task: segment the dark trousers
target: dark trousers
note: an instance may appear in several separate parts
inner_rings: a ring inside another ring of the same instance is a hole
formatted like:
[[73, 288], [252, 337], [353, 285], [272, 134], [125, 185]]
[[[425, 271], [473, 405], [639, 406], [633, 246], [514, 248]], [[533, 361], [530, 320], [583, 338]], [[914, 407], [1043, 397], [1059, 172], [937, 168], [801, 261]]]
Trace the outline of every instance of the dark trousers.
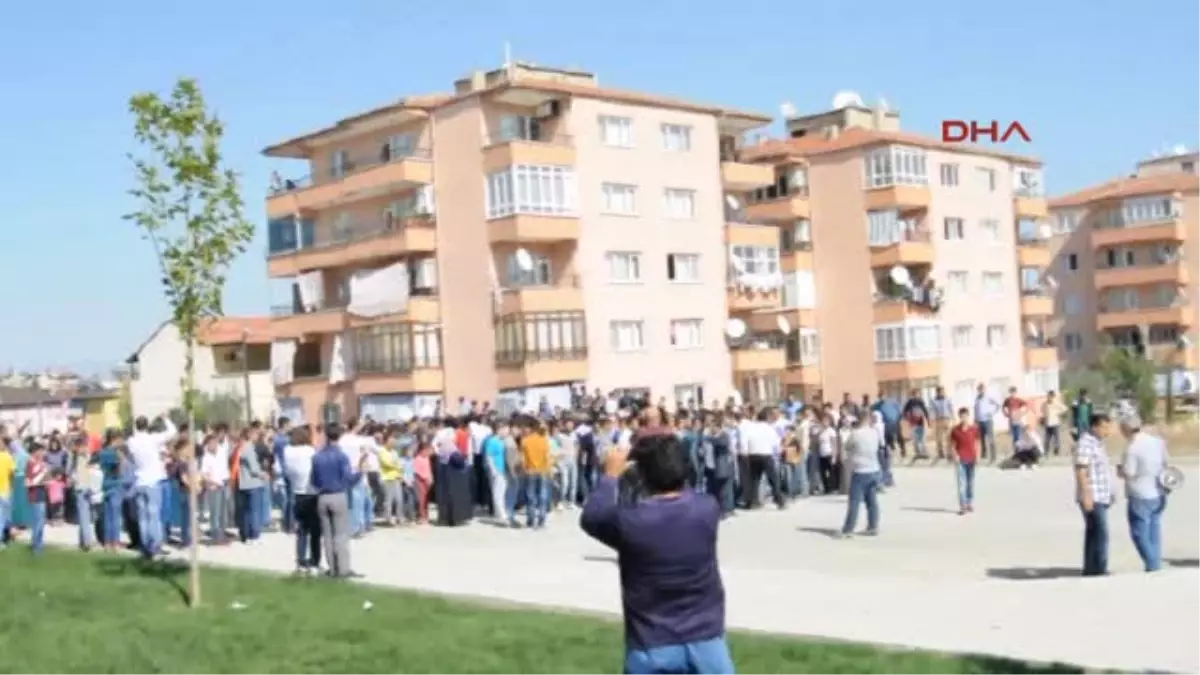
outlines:
[[1091, 512], [1083, 511], [1085, 529], [1084, 536], [1084, 554], [1082, 576], [1101, 576], [1108, 573], [1109, 534], [1108, 527], [1108, 504], [1095, 504]]
[[472, 469], [474, 485], [473, 495], [475, 505], [485, 507], [491, 517], [495, 517], [495, 511], [491, 493], [491, 483], [485, 458], [481, 453], [473, 455], [473, 465]]
[[779, 474], [776, 459], [770, 456], [758, 455], [747, 455], [746, 460], [748, 474], [743, 482], [743, 499], [748, 508], [756, 508], [760, 505], [760, 488], [762, 479], [765, 474], [771, 490], [773, 501], [781, 507], [784, 503], [779, 481]]
[[906, 449], [904, 439], [899, 422], [885, 425], [885, 436], [884, 441], [886, 446], [898, 450], [901, 458], [906, 457]]
[[822, 494], [832, 494], [838, 491], [839, 487], [838, 475], [833, 456], [819, 456], [820, 481], [822, 489]]
[[1045, 427], [1044, 448], [1047, 455], [1059, 455], [1061, 451], [1061, 439], [1059, 426]]
[[301, 569], [319, 568], [321, 559], [321, 530], [317, 502], [319, 498], [315, 495], [306, 494], [304, 495], [294, 495], [294, 519], [296, 543], [296, 559], [297, 567]]
[[122, 506], [122, 518], [125, 530], [130, 543], [130, 549], [139, 550], [142, 548], [136, 501], [131, 498], [123, 499]]
[[733, 479], [728, 476], [723, 476], [719, 477], [716, 471], [712, 469], [706, 469], [706, 475], [705, 486], [709, 494], [715, 498], [720, 506], [722, 515], [730, 513], [734, 510], [733, 485]]

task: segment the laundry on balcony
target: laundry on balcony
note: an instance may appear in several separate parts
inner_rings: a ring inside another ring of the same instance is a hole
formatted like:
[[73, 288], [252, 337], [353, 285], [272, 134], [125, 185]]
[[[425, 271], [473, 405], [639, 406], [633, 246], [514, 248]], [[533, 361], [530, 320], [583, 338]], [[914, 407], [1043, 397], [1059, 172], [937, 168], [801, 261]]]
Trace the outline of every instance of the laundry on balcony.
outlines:
[[357, 272], [349, 279], [349, 302], [346, 311], [356, 316], [370, 318], [406, 312], [408, 308], [410, 293], [410, 277], [407, 262], [398, 262], [380, 269]]
[[289, 384], [294, 380], [293, 366], [297, 348], [296, 340], [278, 340], [271, 343], [270, 357], [272, 378], [275, 385], [279, 386]]

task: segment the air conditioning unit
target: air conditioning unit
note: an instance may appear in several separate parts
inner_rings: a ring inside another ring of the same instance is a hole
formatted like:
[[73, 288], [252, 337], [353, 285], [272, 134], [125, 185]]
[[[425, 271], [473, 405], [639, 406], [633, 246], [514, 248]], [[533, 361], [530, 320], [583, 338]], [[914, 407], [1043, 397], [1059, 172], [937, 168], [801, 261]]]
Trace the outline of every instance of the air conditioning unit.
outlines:
[[553, 100], [542, 104], [536, 109], [535, 116], [539, 119], [546, 119], [556, 117], [561, 113], [561, 104], [559, 100]]

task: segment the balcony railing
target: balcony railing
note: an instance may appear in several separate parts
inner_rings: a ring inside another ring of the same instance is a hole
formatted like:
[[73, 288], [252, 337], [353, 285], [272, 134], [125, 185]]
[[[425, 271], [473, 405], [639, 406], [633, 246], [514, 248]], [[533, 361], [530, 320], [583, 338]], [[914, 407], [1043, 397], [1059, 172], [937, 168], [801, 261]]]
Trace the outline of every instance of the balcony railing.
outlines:
[[385, 145], [378, 155], [353, 158], [336, 167], [328, 167], [325, 171], [312, 175], [285, 179], [274, 173], [268, 196], [275, 196], [317, 185], [339, 181], [352, 174], [386, 164], [412, 159], [429, 160], [432, 155], [430, 148], [415, 148], [405, 151], [393, 151], [390, 147]]
[[562, 146], [572, 146], [573, 138], [568, 134], [542, 130], [532, 132], [528, 131], [520, 133], [498, 129], [492, 129], [487, 132], [486, 145], [494, 145], [511, 142], [528, 142]]
[[328, 298], [319, 303], [311, 303], [307, 305], [303, 305], [297, 301], [290, 303], [273, 304], [270, 309], [272, 316], [279, 317], [293, 316], [303, 314], [308, 314], [325, 311], [343, 309], [347, 307], [348, 303], [345, 299], [339, 298]]
[[1165, 302], [1152, 300], [1147, 302], [1119, 303], [1113, 303], [1103, 299], [1098, 303], [1098, 310], [1100, 314], [1127, 312], [1147, 311], [1173, 309], [1187, 306], [1187, 300], [1181, 296]]
[[434, 220], [432, 215], [416, 215], [407, 217], [393, 217], [337, 223], [325, 230], [318, 230], [312, 226], [312, 234], [292, 242], [273, 242], [269, 247], [269, 256], [291, 254], [305, 250], [314, 250], [359, 242], [388, 234], [400, 233], [409, 228], [429, 227], [433, 225]]
[[1022, 186], [1014, 188], [1014, 195], [1018, 197], [1027, 198], [1040, 198], [1045, 196], [1045, 191], [1039, 186]]
[[869, 242], [870, 248], [884, 248], [905, 243], [932, 243], [932, 236], [930, 231], [923, 229], [904, 229], [895, 237], [885, 239], [879, 238], [874, 239]]

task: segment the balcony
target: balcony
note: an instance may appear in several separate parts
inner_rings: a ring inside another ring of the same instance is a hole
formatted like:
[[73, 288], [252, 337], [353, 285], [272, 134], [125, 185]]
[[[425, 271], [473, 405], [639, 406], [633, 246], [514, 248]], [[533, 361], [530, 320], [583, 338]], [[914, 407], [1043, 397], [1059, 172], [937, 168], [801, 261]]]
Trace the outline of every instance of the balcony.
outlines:
[[1097, 327], [1102, 330], [1127, 326], [1154, 325], [1174, 325], [1186, 328], [1194, 327], [1196, 318], [1192, 305], [1185, 301], [1181, 300], [1167, 305], [1129, 308], [1114, 308], [1100, 307], [1097, 318]]
[[787, 365], [785, 349], [781, 340], [771, 339], [751, 339], [746, 346], [736, 347], [731, 350], [732, 365], [734, 372], [754, 372], [781, 371], [785, 369]]
[[919, 302], [909, 298], [891, 297], [881, 297], [875, 300], [873, 307], [873, 323], [878, 324], [900, 323], [916, 320], [926, 320], [934, 318], [938, 309], [937, 305], [927, 302]]
[[821, 387], [823, 384], [823, 376], [819, 365], [815, 362], [811, 364], [789, 364], [782, 376], [782, 381], [785, 386], [804, 387]]
[[1190, 277], [1187, 267], [1181, 259], [1160, 264], [1129, 267], [1117, 267], [1097, 269], [1095, 273], [1095, 286], [1100, 289], [1113, 287], [1164, 284], [1183, 286], [1190, 283]]
[[1049, 316], [1054, 314], [1054, 299], [1042, 288], [1021, 288], [1020, 313], [1022, 317], [1029, 317]]
[[1185, 242], [1187, 238], [1186, 225], [1181, 217], [1175, 217], [1163, 221], [1146, 224], [1129, 225], [1121, 227], [1100, 227], [1093, 229], [1091, 236], [1091, 243], [1094, 248], [1151, 243]]
[[794, 272], [798, 270], [812, 270], [814, 267], [812, 246], [811, 243], [803, 242], [805, 243], [795, 243], [790, 250], [786, 250], [781, 253], [781, 267], [784, 272]]
[[539, 133], [530, 138], [507, 138], [502, 134], [498, 132], [489, 135], [489, 144], [483, 148], [483, 168], [486, 175], [514, 165], [574, 166], [576, 162], [576, 151], [572, 137], [564, 134]]
[[747, 204], [745, 208], [746, 213], [749, 218], [756, 221], [784, 221], [802, 218], [809, 218], [811, 214], [808, 187], [793, 188], [793, 193], [790, 195], [768, 200]]
[[1050, 343], [1044, 339], [1030, 338], [1025, 340], [1024, 347], [1024, 361], [1026, 370], [1043, 369], [1058, 369], [1059, 361], [1057, 349]]
[[870, 210], [897, 210], [901, 212], [920, 211], [927, 210], [931, 202], [931, 194], [928, 185], [894, 185], [886, 187], [870, 188], [865, 193], [865, 209]]
[[737, 192], [745, 192], [773, 184], [776, 179], [774, 166], [767, 164], [754, 164], [722, 159], [720, 163], [720, 171], [723, 188], [728, 191]]
[[1048, 205], [1045, 196], [1034, 193], [1021, 194], [1019, 190], [1013, 200], [1014, 215], [1019, 218], [1044, 218], [1048, 216]]
[[443, 368], [437, 367], [414, 367], [410, 363], [409, 366], [400, 368], [393, 372], [377, 372], [357, 368], [354, 384], [355, 393], [359, 395], [408, 393], [440, 393], [445, 389]]
[[360, 266], [374, 260], [393, 258], [412, 253], [430, 253], [436, 249], [436, 227], [432, 215], [406, 218], [391, 218], [353, 223], [337, 227], [319, 237], [290, 250], [275, 248], [268, 257], [268, 275], [273, 278], [294, 276], [307, 271], [347, 266]]
[[738, 222], [726, 222], [726, 241], [729, 246], [739, 246], [778, 247], [780, 239], [780, 230], [778, 226], [773, 225]]
[[405, 312], [391, 313], [375, 317], [365, 317], [347, 313], [347, 322], [350, 327], [361, 327], [392, 323], [399, 321], [427, 324], [437, 324], [441, 321], [440, 308], [440, 299], [430, 291], [420, 292], [414, 290], [414, 294], [410, 295]]
[[513, 314], [543, 312], [579, 311], [584, 309], [583, 294], [577, 277], [573, 277], [565, 283], [553, 285], [534, 285], [506, 288], [502, 289], [498, 312], [502, 314]]
[[345, 330], [348, 326], [344, 302], [332, 301], [303, 310], [291, 304], [274, 306], [271, 308], [272, 318], [270, 328], [273, 339], [303, 339], [308, 336], [339, 333]]
[[734, 312], [773, 309], [780, 308], [782, 301], [782, 293], [780, 289], [766, 290], [760, 290], [738, 287], [734, 287], [727, 290], [727, 302], [729, 311]]
[[393, 191], [431, 184], [433, 180], [431, 153], [428, 149], [418, 149], [406, 155], [392, 156], [386, 152], [377, 157], [351, 160], [338, 172], [325, 172], [320, 175], [282, 181], [271, 189], [267, 201], [267, 216], [275, 217], [316, 210], [363, 199], [383, 196]]
[[1018, 266], [1042, 269], [1049, 267], [1052, 263], [1053, 257], [1045, 240], [1040, 238], [1030, 238], [1018, 237], [1017, 248]]
[[753, 312], [739, 317], [746, 322], [751, 333], [767, 333], [779, 330], [780, 317], [787, 321], [789, 327], [794, 331], [800, 328], [815, 328], [815, 309], [807, 308], [781, 308], [773, 310]]
[[880, 362], [875, 363], [876, 378], [879, 382], [920, 380], [932, 378], [941, 378], [942, 361], [940, 357], [916, 360]]
[[929, 232], [923, 231], [905, 231], [900, 240], [890, 243], [871, 243], [870, 261], [871, 267], [890, 267], [898, 265], [929, 265], [933, 263], [935, 258], [935, 249]]
[[497, 373], [498, 387], [501, 391], [542, 385], [579, 382], [587, 379], [588, 371], [587, 352], [586, 347], [543, 352], [532, 352], [497, 355]]
[[514, 244], [531, 243], [549, 243], [578, 240], [580, 235], [580, 224], [578, 216], [562, 214], [558, 215], [516, 213], [488, 221], [487, 228], [490, 243], [510, 243]]

